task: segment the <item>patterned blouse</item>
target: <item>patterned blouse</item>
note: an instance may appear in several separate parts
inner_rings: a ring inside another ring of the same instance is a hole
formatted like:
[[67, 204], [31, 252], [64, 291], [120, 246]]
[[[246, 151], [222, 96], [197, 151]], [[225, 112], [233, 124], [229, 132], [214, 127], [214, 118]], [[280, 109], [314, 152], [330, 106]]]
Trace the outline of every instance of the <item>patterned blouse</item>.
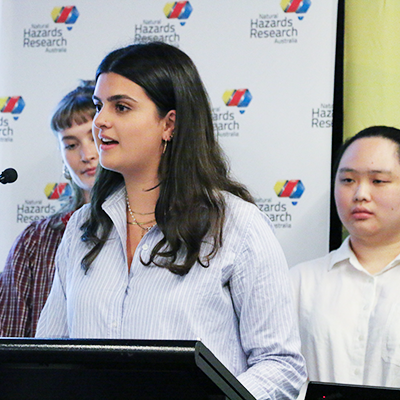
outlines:
[[0, 332], [2, 337], [35, 337], [36, 328], [40, 313], [46, 301], [52, 285], [54, 274], [54, 261], [56, 252], [65, 230], [66, 224], [73, 213], [68, 213], [61, 218], [65, 227], [57, 230], [53, 227], [54, 218], [49, 217], [32, 223], [17, 237], [8, 255], [4, 269], [0, 277]]

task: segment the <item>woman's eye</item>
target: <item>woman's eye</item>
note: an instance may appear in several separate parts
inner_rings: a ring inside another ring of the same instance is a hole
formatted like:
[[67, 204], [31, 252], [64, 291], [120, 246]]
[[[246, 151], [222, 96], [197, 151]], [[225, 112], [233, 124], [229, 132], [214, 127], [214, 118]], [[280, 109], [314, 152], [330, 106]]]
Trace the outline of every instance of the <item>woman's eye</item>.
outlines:
[[66, 150], [72, 150], [74, 149], [76, 145], [74, 144], [66, 144], [65, 147]]
[[116, 108], [118, 112], [123, 112], [129, 109], [127, 108], [129, 107], [124, 106], [126, 105], [120, 104], [116, 104]]
[[96, 113], [97, 111], [98, 113], [101, 109], [101, 104], [95, 104]]

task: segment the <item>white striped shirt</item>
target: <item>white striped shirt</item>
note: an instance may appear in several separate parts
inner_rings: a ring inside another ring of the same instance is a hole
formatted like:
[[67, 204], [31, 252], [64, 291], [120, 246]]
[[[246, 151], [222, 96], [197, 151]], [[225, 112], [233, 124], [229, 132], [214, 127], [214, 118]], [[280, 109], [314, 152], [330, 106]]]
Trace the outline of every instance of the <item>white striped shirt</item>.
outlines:
[[282, 250], [273, 233], [269, 220], [257, 207], [230, 194], [226, 195], [227, 208], [222, 247], [206, 269], [197, 262], [186, 276], [179, 276], [163, 268], [143, 265], [140, 260], [148, 261], [151, 250], [163, 236], [157, 225], [143, 237], [136, 251], [128, 274], [126, 243], [126, 218], [125, 189], [122, 188], [109, 197], [102, 206], [114, 223], [109, 239], [85, 275], [80, 261], [89, 249], [80, 239], [82, 222], [88, 217], [89, 205], [74, 213], [68, 225], [56, 258], [56, 275], [50, 295], [39, 321], [37, 337], [149, 339], [201, 340], [257, 399], [294, 399], [305, 378], [304, 360], [300, 353], [300, 342], [292, 314], [293, 309], [288, 279], [288, 269]]

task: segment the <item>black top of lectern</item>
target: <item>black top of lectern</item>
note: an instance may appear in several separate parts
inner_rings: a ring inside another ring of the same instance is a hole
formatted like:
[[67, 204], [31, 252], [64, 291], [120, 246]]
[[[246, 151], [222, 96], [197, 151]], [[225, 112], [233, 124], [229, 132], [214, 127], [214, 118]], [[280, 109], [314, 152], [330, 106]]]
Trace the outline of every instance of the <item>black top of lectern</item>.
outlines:
[[0, 398], [7, 400], [87, 399], [104, 400], [115, 399], [154, 400], [158, 399], [189, 400], [254, 400], [253, 396], [236, 379], [201, 341], [142, 340], [58, 339], [0, 338]]
[[308, 385], [306, 393], [305, 400], [400, 400], [400, 388], [393, 388], [389, 387], [357, 385], [347, 384], [331, 383], [311, 381]]

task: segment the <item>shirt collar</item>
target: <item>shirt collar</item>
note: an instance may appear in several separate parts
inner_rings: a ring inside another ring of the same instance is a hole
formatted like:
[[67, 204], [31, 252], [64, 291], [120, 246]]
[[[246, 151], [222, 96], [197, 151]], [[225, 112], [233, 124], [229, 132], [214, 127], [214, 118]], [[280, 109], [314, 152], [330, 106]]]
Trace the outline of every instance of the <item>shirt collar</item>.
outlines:
[[[347, 262], [357, 269], [363, 272], [369, 274], [362, 266], [359, 262], [350, 245], [350, 237], [347, 237], [342, 244], [337, 250], [333, 252], [328, 269], [328, 271], [332, 270], [335, 267]], [[380, 272], [374, 275], [378, 275], [400, 264], [400, 254], [384, 268]]]
[[354, 258], [355, 259], [356, 259], [355, 255], [350, 246], [349, 237], [347, 237], [342, 243], [340, 247], [332, 253], [332, 255], [328, 269], [330, 271], [334, 267], [344, 262], [349, 261]]
[[124, 244], [126, 241], [126, 212], [125, 187], [126, 186], [122, 185], [106, 199], [102, 205], [103, 210], [106, 212], [112, 221], [116, 229]]
[[[125, 185], [122, 185], [114, 191], [103, 203], [102, 207], [112, 220], [115, 227], [122, 240], [126, 241], [126, 226], [127, 222], [126, 215], [126, 190]], [[151, 230], [151, 231], [159, 229], [157, 224]]]

